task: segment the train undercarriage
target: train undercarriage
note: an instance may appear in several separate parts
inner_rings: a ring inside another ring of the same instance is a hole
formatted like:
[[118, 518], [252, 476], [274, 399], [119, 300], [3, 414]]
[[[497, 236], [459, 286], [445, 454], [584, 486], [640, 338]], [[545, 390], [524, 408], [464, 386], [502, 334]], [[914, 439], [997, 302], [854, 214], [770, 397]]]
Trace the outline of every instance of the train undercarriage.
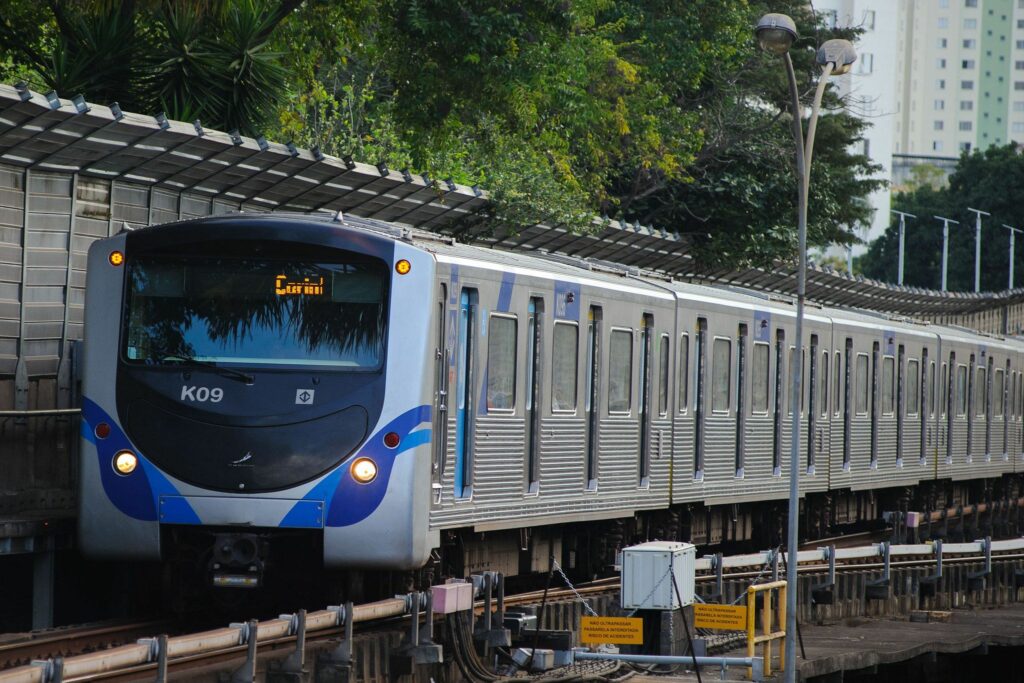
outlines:
[[[237, 530], [175, 527], [165, 535], [164, 594], [175, 599], [174, 612], [188, 611], [190, 606], [214, 603], [228, 608], [240, 601], [251, 602], [257, 593], [271, 605], [283, 594], [290, 603], [300, 597], [312, 604], [325, 601], [374, 599], [481, 572], [494, 571], [524, 587], [539, 583], [554, 569], [560, 569], [574, 581], [612, 574], [620, 548], [648, 540], [679, 540], [697, 544], [699, 553], [738, 554], [784, 545], [788, 503], [786, 499], [719, 505], [685, 504], [616, 519], [485, 532], [463, 529], [445, 530], [430, 562], [418, 571], [314, 571], [322, 562], [322, 536], [314, 533], [241, 532]], [[864, 533], [863, 544], [883, 532], [886, 540], [911, 543], [937, 539], [959, 541], [1019, 535], [1024, 528], [1024, 475], [1011, 474], [995, 479], [925, 481], [917, 486], [858, 491], [840, 490], [807, 494], [801, 501], [800, 543], [842, 543], [845, 536]], [[252, 577], [250, 583], [225, 577]], [[260, 587], [259, 591], [238, 590], [245, 586]]]

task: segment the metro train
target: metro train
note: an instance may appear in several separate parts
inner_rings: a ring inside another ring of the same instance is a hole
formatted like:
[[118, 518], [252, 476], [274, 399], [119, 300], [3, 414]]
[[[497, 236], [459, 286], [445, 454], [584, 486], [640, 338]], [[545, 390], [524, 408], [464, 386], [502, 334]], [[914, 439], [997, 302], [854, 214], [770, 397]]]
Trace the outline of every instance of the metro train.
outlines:
[[[939, 509], [951, 504], [1017, 497], [1024, 468], [1024, 346], [1018, 341], [862, 312], [808, 306], [801, 359], [794, 350], [795, 311], [791, 301], [754, 292], [673, 281], [618, 265], [543, 253], [522, 254], [462, 244], [442, 235], [348, 216], [231, 214], [133, 230], [94, 243], [89, 252], [85, 326], [79, 544], [89, 557], [189, 565], [208, 586], [255, 587], [294, 563], [421, 584], [484, 569], [512, 575], [547, 570], [552, 556], [567, 570], [593, 575], [608, 567], [620, 547], [641, 539], [683, 539], [705, 546], [769, 546], [784, 536], [792, 410], [800, 413], [801, 536], [811, 538], [873, 524], [887, 511]], [[789, 401], [790, 371], [798, 361], [804, 368], [799, 406]], [[986, 523], [1016, 525], [1021, 521], [1006, 507]]]

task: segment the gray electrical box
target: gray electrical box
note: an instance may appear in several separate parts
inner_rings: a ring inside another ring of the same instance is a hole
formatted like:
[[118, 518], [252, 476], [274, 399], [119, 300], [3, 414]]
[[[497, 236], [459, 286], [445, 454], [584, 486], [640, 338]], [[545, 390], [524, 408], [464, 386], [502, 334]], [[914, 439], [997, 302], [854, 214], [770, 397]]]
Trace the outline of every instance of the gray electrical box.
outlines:
[[[621, 605], [623, 609], [639, 609], [668, 610], [690, 605], [694, 602], [695, 566], [696, 547], [690, 543], [655, 541], [633, 546], [623, 549], [621, 564]], [[673, 576], [679, 592], [677, 596], [673, 582]]]

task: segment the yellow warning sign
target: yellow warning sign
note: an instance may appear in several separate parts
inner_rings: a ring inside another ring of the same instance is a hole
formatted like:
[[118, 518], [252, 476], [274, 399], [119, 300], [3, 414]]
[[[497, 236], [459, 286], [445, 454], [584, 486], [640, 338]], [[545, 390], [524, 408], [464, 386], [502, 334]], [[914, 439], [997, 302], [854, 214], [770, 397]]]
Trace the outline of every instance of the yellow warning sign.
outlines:
[[643, 644], [643, 622], [642, 618], [618, 617], [592, 617], [582, 616], [580, 630], [580, 642], [584, 644], [620, 644], [639, 645]]
[[739, 605], [704, 604], [694, 604], [694, 628], [700, 628], [726, 630], [747, 630], [747, 607]]

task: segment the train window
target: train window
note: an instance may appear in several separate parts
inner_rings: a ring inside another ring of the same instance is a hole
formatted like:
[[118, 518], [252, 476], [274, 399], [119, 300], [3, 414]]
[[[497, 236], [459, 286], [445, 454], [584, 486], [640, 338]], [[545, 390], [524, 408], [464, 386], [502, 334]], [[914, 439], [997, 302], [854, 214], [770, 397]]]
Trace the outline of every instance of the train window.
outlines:
[[596, 491], [598, 486], [598, 439], [600, 420], [600, 397], [602, 393], [600, 370], [602, 366], [602, 308], [591, 305], [588, 315], [587, 341], [585, 410], [587, 414], [586, 486], [586, 491]]
[[679, 389], [678, 393], [679, 407], [679, 412], [686, 412], [688, 407], [688, 381], [689, 377], [688, 373], [689, 361], [688, 353], [689, 349], [689, 334], [683, 334], [680, 339], [679, 350], [679, 358], [678, 381]]
[[951, 402], [948, 369], [947, 363], [943, 362], [941, 370], [941, 393], [939, 399], [940, 412], [943, 418], [947, 415], [948, 405]]
[[753, 413], [762, 414], [767, 414], [769, 405], [770, 388], [769, 381], [769, 369], [770, 349], [768, 344], [763, 342], [756, 342], [753, 347], [752, 358], [752, 386], [751, 409]]
[[734, 467], [735, 476], [739, 478], [744, 476], [745, 433], [747, 380], [747, 355], [748, 325], [740, 323], [738, 327], [736, 365], [737, 369], [736, 382], [737, 394], [736, 413], [736, 431]]
[[842, 384], [841, 380], [842, 374], [841, 359], [841, 355], [838, 351], [834, 354], [833, 377], [833, 414], [838, 417], [841, 412], [842, 401], [841, 398]]
[[886, 415], [892, 415], [894, 412], [894, 371], [895, 359], [891, 356], [884, 356], [882, 364], [881, 392], [882, 396], [882, 412]]
[[967, 413], [967, 366], [959, 363], [956, 367], [956, 412], [957, 416], [965, 416]]
[[785, 333], [784, 329], [777, 329], [776, 335], [775, 356], [774, 391], [773, 454], [773, 476], [781, 476], [781, 469], [783, 420], [783, 410], [785, 369], [784, 365]]
[[[806, 353], [805, 349], [801, 349], [801, 360], [804, 361], [800, 366], [799, 410], [802, 415], [804, 410], [806, 363]], [[796, 351], [795, 346], [790, 346], [789, 363], [790, 372], [793, 372], [796, 367]], [[793, 409], [791, 391], [791, 387], [787, 385], [787, 398], [790, 398], [788, 412], [791, 416]]]
[[920, 386], [919, 385], [919, 361], [915, 359], [910, 359], [907, 364], [906, 387], [905, 398], [906, 410], [906, 414], [912, 416], [916, 416], [919, 411]]
[[1000, 417], [1004, 416], [1004, 394], [1005, 374], [1002, 369], [996, 369], [994, 373], [993, 384], [994, 382], [993, 395], [993, 416]]
[[985, 416], [986, 410], [987, 369], [979, 366], [976, 370], [974, 392], [975, 416]]
[[935, 361], [930, 361], [929, 363], [925, 389], [925, 400], [928, 406], [928, 417], [934, 416], [935, 412], [935, 386], [936, 365]]
[[869, 372], [868, 354], [864, 353], [858, 353], [856, 359], [856, 375], [855, 380], [856, 402], [856, 413], [859, 415], [866, 415], [868, 411], [869, 383]]
[[578, 334], [578, 324], [559, 321], [554, 324], [552, 351], [552, 391], [551, 398], [552, 412], [575, 412], [577, 403]]
[[517, 321], [515, 317], [491, 314], [487, 331], [488, 347], [486, 398], [488, 411], [513, 411], [515, 407], [516, 345]]
[[632, 330], [622, 329], [612, 329], [609, 347], [609, 378], [608, 407], [609, 413], [629, 413], [631, 409], [632, 356], [633, 334]]
[[712, 389], [712, 413], [727, 413], [730, 407], [731, 391], [731, 340], [724, 338], [716, 337], [713, 344]]
[[819, 393], [820, 409], [820, 413], [821, 417], [828, 417], [828, 380], [829, 376], [828, 371], [829, 353], [826, 351], [822, 353], [820, 376], [820, 389]]
[[670, 375], [670, 339], [668, 335], [662, 335], [660, 339], [659, 362], [659, 414], [665, 416], [668, 412], [669, 379]]

